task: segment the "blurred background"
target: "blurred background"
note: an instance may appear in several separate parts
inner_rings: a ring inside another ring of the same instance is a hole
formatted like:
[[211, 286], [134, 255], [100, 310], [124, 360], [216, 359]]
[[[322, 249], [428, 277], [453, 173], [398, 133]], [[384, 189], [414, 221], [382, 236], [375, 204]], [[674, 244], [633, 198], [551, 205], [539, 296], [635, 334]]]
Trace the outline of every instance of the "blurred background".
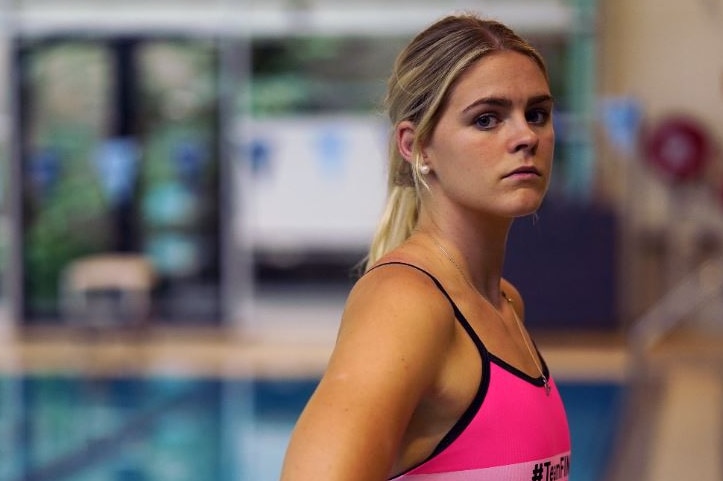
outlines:
[[556, 108], [557, 145], [554, 183], [537, 219], [520, 219], [513, 225], [505, 272], [526, 298], [526, 320], [559, 383], [571, 420], [574, 480], [723, 480], [723, 53], [723, 0], [618, 0], [426, 0], [410, 1], [252, 0], [7, 0], [0, 2], [0, 378], [0, 480], [264, 481], [277, 479], [290, 429], [326, 364], [346, 294], [355, 279], [384, 202], [387, 123], [380, 104], [394, 57], [416, 32], [448, 12], [473, 11], [506, 22], [539, 48], [548, 62]]

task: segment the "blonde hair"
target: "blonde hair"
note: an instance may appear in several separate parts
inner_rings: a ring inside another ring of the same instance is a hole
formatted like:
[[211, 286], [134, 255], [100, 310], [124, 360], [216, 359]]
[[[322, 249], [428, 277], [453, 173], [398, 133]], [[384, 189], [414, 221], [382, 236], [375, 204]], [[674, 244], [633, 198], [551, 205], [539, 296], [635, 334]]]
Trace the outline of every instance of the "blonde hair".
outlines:
[[457, 81], [467, 68], [486, 55], [503, 50], [515, 51], [526, 55], [535, 61], [547, 79], [547, 72], [543, 59], [535, 49], [506, 26], [496, 21], [483, 19], [473, 14], [447, 16], [433, 24], [416, 36], [397, 57], [388, 83], [385, 104], [392, 126], [392, 132], [400, 122], [407, 120], [415, 123], [415, 136], [412, 162], [406, 162], [399, 153], [394, 135], [390, 136], [386, 207], [372, 241], [366, 262], [366, 269], [370, 268], [385, 254], [399, 245], [410, 236], [417, 222], [420, 207], [421, 191], [426, 185], [420, 173], [421, 149], [430, 139], [452, 89]]

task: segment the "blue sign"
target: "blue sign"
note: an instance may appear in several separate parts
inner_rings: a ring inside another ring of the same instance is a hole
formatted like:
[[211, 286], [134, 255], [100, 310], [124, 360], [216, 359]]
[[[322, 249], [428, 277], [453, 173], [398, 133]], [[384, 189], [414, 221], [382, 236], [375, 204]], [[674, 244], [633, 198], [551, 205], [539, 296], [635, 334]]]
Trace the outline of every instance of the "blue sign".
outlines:
[[114, 138], [103, 142], [94, 155], [93, 159], [102, 189], [107, 198], [112, 205], [117, 205], [131, 201], [138, 171], [139, 157], [139, 149], [136, 141], [130, 138]]

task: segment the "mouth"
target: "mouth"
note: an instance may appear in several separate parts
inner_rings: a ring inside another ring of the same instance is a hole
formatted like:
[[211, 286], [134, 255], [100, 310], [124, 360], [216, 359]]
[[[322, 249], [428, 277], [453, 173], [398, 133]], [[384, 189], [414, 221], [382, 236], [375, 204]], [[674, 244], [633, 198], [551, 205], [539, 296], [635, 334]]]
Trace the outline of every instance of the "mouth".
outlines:
[[542, 173], [538, 169], [533, 166], [525, 166], [517, 169], [505, 175], [504, 178], [515, 177], [519, 176], [522, 177], [528, 177], [532, 176], [537, 177], [541, 177]]

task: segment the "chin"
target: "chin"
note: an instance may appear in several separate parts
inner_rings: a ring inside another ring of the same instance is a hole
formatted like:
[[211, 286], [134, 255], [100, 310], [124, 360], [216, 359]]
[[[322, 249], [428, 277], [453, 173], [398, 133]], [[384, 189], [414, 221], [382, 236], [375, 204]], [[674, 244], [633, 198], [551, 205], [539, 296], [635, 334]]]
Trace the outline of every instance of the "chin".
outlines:
[[510, 206], [510, 211], [509, 213], [510, 217], [524, 217], [536, 213], [542, 204], [545, 195], [538, 195], [532, 196], [527, 196], [523, 199], [519, 199], [515, 204]]

